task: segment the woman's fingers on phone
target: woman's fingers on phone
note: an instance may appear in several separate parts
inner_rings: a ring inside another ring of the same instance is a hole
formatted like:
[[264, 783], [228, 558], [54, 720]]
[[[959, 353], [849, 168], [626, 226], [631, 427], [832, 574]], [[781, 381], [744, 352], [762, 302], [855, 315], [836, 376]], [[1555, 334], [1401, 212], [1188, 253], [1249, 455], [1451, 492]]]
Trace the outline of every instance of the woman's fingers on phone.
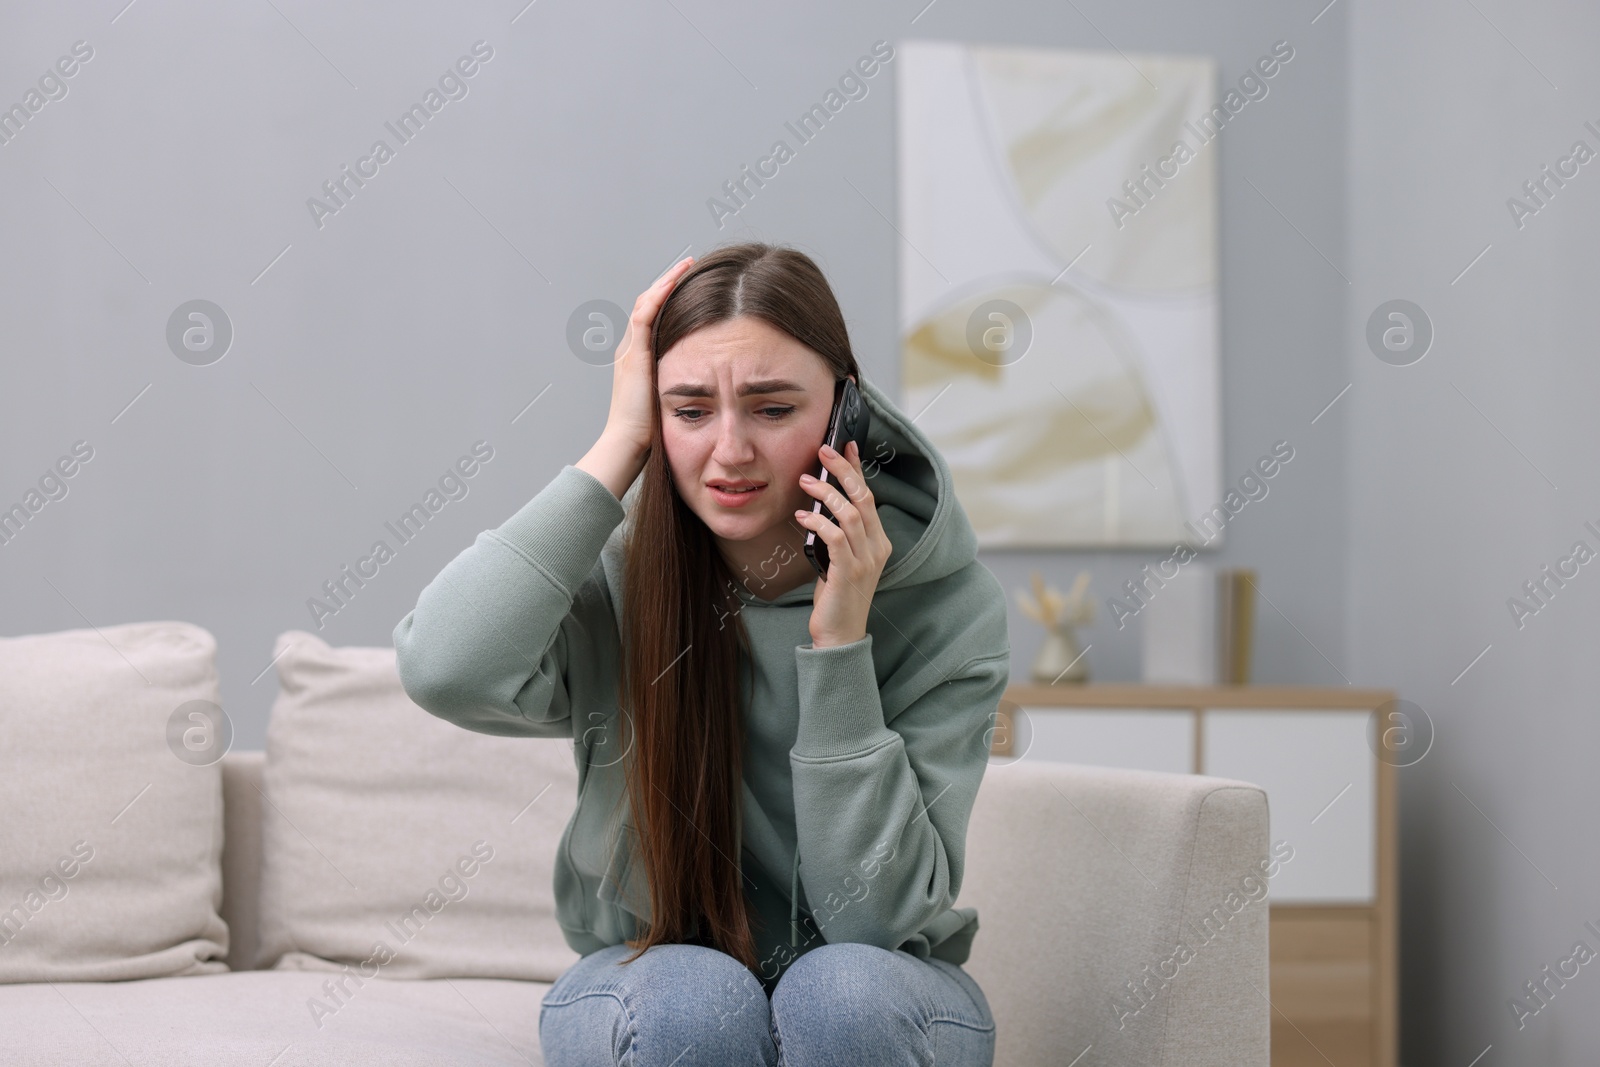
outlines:
[[818, 453], [820, 461], [834, 476], [834, 482], [851, 503], [857, 503], [871, 495], [866, 486], [864, 474], [854, 440], [845, 442], [843, 452], [831, 451], [826, 444], [820, 447]]
[[[846, 442], [845, 453], [829, 453], [825, 447], [819, 449], [819, 456], [824, 464], [835, 476], [835, 489], [844, 497], [845, 505], [849, 507], [847, 518], [858, 519], [861, 532], [865, 535], [865, 541], [851, 543], [864, 553], [867, 548], [866, 542], [876, 539], [887, 540], [877, 511], [875, 498], [867, 484], [856, 443]], [[841, 527], [857, 528], [854, 522], [840, 521]]]

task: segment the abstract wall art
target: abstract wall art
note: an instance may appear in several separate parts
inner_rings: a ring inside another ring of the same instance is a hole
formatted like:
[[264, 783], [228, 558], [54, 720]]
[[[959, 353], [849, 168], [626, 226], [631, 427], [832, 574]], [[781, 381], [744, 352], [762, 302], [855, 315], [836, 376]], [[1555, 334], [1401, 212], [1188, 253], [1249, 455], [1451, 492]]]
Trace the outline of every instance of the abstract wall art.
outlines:
[[1145, 547], [1194, 541], [1184, 522], [1213, 503], [1220, 489], [1220, 455], [1216, 139], [1230, 112], [1217, 104], [1215, 63], [1210, 58], [912, 41], [899, 45], [897, 114], [903, 406], [952, 464], [957, 492], [983, 547]]

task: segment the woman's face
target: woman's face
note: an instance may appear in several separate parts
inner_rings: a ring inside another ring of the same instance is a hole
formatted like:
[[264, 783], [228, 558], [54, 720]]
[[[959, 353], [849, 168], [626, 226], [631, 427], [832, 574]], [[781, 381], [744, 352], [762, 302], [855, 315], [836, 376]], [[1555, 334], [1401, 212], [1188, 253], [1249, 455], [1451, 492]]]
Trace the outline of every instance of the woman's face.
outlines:
[[[697, 330], [682, 339], [658, 361], [657, 382], [665, 450], [678, 493], [718, 539], [728, 542], [761, 541], [772, 545], [791, 544], [805, 533], [792, 517], [796, 509], [809, 509], [814, 499], [798, 484], [802, 472], [815, 474], [834, 396], [834, 376], [822, 357], [784, 332], [753, 316], [742, 316]], [[727, 484], [761, 484], [761, 489], [742, 495], [720, 493], [712, 487]]]

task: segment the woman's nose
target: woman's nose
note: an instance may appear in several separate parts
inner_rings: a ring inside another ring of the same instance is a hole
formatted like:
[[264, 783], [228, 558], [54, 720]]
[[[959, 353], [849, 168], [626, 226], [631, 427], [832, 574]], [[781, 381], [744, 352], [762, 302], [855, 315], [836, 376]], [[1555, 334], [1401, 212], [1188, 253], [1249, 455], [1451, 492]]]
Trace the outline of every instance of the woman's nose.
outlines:
[[723, 421], [718, 433], [714, 456], [718, 461], [730, 464], [747, 461], [752, 458], [748, 435], [739, 417], [733, 417]]

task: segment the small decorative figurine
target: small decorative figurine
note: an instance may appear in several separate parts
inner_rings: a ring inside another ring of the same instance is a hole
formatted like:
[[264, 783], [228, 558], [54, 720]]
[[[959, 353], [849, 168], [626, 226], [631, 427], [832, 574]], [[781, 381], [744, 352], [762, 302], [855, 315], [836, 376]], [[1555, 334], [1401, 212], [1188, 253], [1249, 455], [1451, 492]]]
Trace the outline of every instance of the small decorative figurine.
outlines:
[[1017, 601], [1023, 611], [1046, 628], [1047, 636], [1031, 668], [1031, 679], [1038, 684], [1086, 683], [1089, 677], [1088, 666], [1073, 630], [1073, 626], [1086, 625], [1092, 620], [1095, 604], [1085, 596], [1090, 574], [1086, 569], [1078, 574], [1070, 591], [1065, 597], [1044, 582], [1039, 572], [1032, 572], [1033, 600], [1019, 592]]

